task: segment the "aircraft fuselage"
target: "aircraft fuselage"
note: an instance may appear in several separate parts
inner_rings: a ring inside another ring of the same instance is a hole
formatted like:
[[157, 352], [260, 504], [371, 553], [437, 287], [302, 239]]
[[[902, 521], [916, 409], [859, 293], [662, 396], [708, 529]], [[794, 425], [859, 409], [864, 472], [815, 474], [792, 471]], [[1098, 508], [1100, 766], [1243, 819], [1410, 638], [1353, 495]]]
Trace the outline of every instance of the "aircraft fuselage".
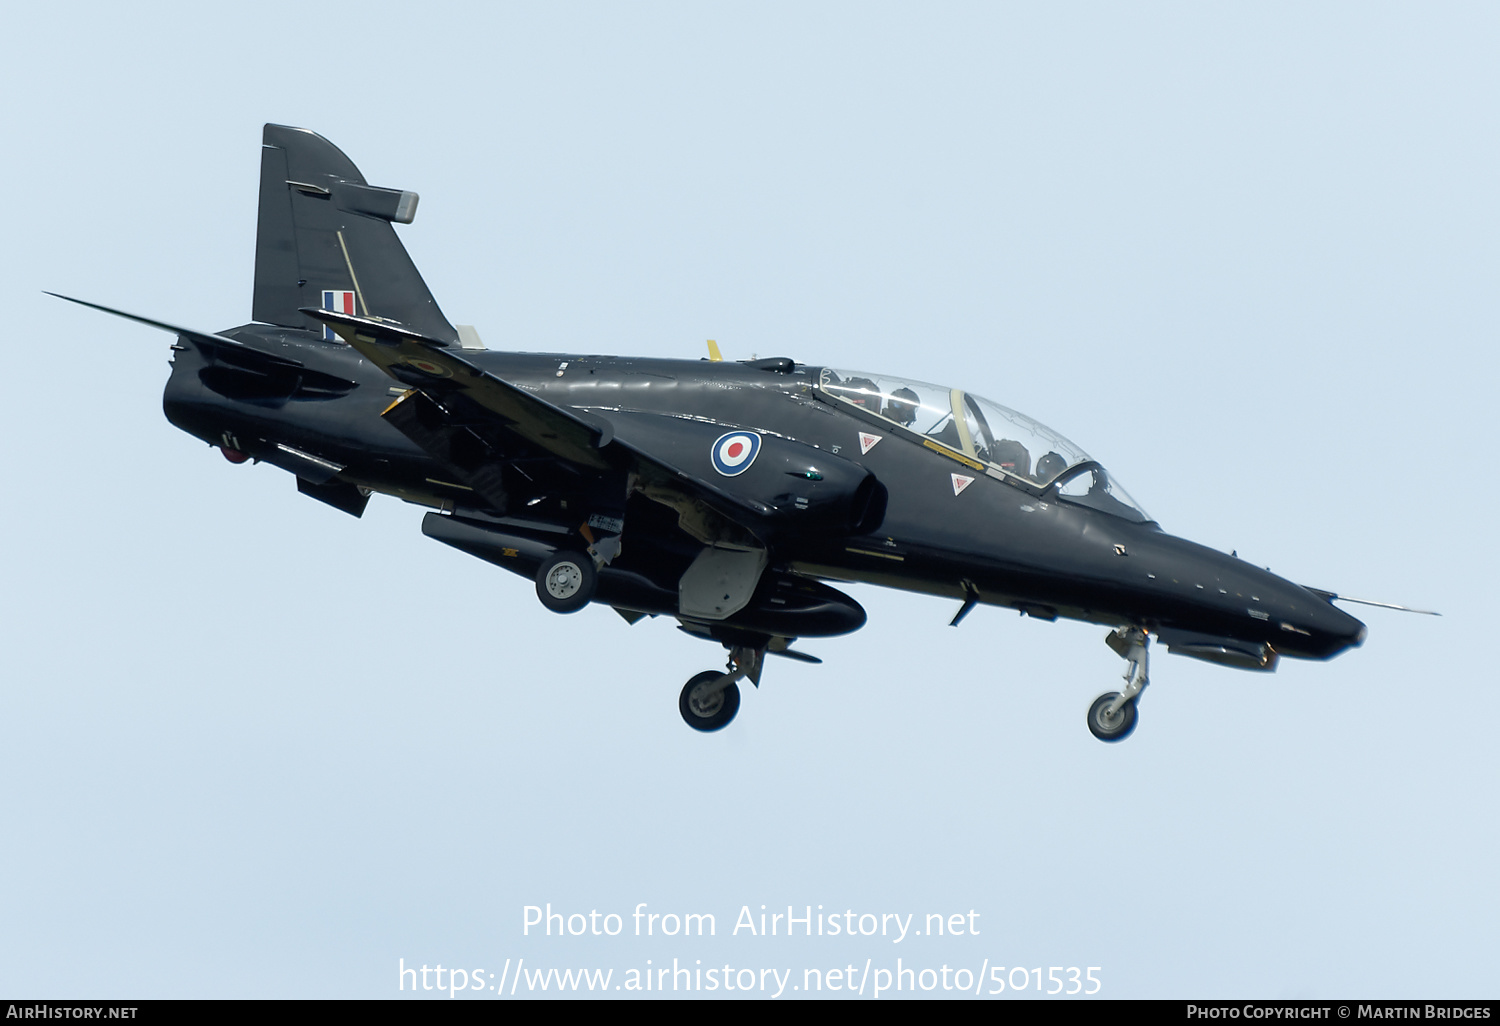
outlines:
[[[817, 367], [773, 361], [741, 363], [474, 350], [463, 353], [474, 365], [559, 407], [582, 411], [627, 432], [649, 434], [669, 461], [703, 463], [714, 440], [736, 429], [806, 447], [808, 478], [864, 468], [882, 487], [868, 530], [852, 533], [798, 527], [799, 481], [785, 481], [785, 514], [760, 532], [774, 576], [869, 583], [1013, 608], [1032, 616], [1145, 627], [1191, 654], [1254, 668], [1254, 653], [1324, 659], [1364, 640], [1364, 626], [1320, 596], [1234, 557], [1036, 488], [1025, 490], [955, 451], [929, 443], [819, 394]], [[301, 365], [272, 374], [205, 356], [192, 346], [179, 346], [163, 401], [171, 422], [208, 443], [275, 464], [315, 483], [391, 494], [473, 520], [452, 529], [477, 531], [473, 544], [440, 535], [449, 525], [434, 523], [428, 533], [529, 577], [552, 539], [567, 536], [599, 501], [598, 486], [530, 452], [514, 452], [505, 476], [506, 509], [497, 508], [380, 416], [405, 389], [350, 347], [296, 329], [251, 324], [222, 334]], [[638, 546], [631, 523], [653, 517], [670, 527], [675, 514], [640, 496], [618, 481], [622, 551], [601, 580], [600, 601], [641, 612], [675, 614], [675, 582], [698, 544], [685, 536], [676, 548], [656, 529]], [[824, 620], [804, 615], [786, 634], [841, 634], [864, 621], [828, 595], [803, 590], [803, 604], [831, 603]], [[483, 542], [485, 527], [534, 545]], [[774, 618], [743, 626], [776, 634]]]

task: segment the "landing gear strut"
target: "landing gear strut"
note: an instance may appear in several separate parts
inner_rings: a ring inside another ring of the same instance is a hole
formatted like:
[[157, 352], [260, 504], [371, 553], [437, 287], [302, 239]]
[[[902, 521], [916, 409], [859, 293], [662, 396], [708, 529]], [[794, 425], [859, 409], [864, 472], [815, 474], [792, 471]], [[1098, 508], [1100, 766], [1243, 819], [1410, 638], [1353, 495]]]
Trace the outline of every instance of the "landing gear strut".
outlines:
[[740, 706], [740, 694], [737, 681], [748, 678], [757, 685], [765, 650], [746, 646], [734, 646], [731, 652], [726, 672], [708, 671], [696, 675], [684, 685], [679, 698], [679, 710], [685, 722], [696, 731], [709, 732], [721, 729], [732, 721]]
[[1088, 713], [1088, 728], [1095, 737], [1104, 742], [1117, 742], [1123, 740], [1133, 732], [1137, 723], [1137, 704], [1140, 694], [1149, 683], [1149, 634], [1139, 627], [1125, 627], [1116, 630], [1106, 637], [1107, 645], [1128, 661], [1124, 678], [1127, 684], [1122, 692], [1111, 692], [1101, 696], [1092, 703]]

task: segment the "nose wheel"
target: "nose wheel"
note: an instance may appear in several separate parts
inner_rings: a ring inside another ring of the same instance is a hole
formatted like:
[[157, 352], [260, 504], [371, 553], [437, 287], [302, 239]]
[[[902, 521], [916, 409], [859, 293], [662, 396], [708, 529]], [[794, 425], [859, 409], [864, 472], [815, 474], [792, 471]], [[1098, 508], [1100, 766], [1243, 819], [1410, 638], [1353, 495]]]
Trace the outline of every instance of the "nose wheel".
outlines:
[[679, 712], [687, 725], [701, 732], [717, 731], [728, 725], [738, 712], [740, 701], [739, 680], [748, 679], [758, 686], [765, 651], [765, 647], [735, 646], [731, 650], [727, 671], [706, 671], [693, 677], [684, 685], [679, 698]]
[[1136, 727], [1138, 716], [1137, 704], [1140, 695], [1148, 684], [1149, 656], [1148, 652], [1149, 636], [1145, 630], [1137, 627], [1125, 627], [1116, 630], [1106, 637], [1106, 643], [1128, 662], [1124, 676], [1126, 685], [1123, 691], [1104, 694], [1093, 702], [1088, 712], [1087, 726], [1094, 737], [1105, 742], [1118, 742], [1129, 736]]
[[1117, 742], [1123, 740], [1133, 732], [1137, 722], [1137, 706], [1133, 699], [1116, 706], [1116, 702], [1121, 696], [1119, 692], [1112, 692], [1101, 696], [1092, 703], [1088, 713], [1088, 727], [1093, 736], [1104, 742]]
[[685, 722], [694, 729], [703, 732], [713, 732], [727, 726], [737, 713], [740, 705], [740, 693], [737, 685], [728, 674], [718, 671], [706, 671], [693, 677], [684, 686], [679, 697], [679, 710]]

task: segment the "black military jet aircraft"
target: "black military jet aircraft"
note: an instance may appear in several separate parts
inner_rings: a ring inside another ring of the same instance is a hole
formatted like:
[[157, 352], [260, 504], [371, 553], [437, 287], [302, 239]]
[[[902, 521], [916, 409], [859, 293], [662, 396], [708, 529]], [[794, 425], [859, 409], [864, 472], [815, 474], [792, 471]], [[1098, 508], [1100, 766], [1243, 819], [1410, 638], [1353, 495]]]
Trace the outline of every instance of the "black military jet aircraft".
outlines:
[[1106, 642], [1127, 661], [1124, 688], [1097, 698], [1088, 711], [1088, 729], [1105, 742], [1123, 739], [1135, 728], [1151, 633], [1177, 653], [1245, 669], [1272, 670], [1281, 656], [1324, 660], [1364, 641], [1366, 627], [1331, 604], [1336, 594], [1298, 586], [1234, 557], [1164, 533], [1101, 465], [1067, 439], [1021, 414], [965, 391], [884, 375], [770, 359], [710, 361], [495, 352], [445, 319], [391, 225], [413, 221], [417, 194], [370, 186], [343, 152], [311, 131], [268, 124], [263, 140], [252, 323], [215, 333], [195, 331], [85, 303], [177, 334], [163, 408], [171, 423], [221, 449], [230, 461], [262, 460], [295, 474], [298, 491], [357, 517], [374, 491], [433, 508], [422, 524], [426, 535], [533, 580], [541, 603], [558, 614], [604, 602], [632, 623], [649, 614], [676, 617], [684, 630], [728, 649], [728, 669], [697, 674], [680, 691], [680, 714], [695, 730], [716, 731], [735, 717], [743, 678], [758, 685], [767, 653], [818, 662], [790, 645], [798, 638], [844, 635], [865, 624], [861, 605], [824, 581], [870, 583], [962, 600], [955, 625], [978, 603], [1009, 607], [1039, 619], [1071, 618], [1109, 626]]

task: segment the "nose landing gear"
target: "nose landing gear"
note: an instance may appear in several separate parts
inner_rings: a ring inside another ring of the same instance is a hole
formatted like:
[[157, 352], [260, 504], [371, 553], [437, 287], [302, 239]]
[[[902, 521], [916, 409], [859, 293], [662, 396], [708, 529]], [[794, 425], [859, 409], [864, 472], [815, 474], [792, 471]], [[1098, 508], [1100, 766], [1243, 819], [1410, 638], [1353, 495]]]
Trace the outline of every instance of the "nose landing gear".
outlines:
[[1122, 692], [1111, 692], [1101, 696], [1092, 703], [1088, 713], [1088, 728], [1095, 737], [1104, 742], [1117, 742], [1123, 740], [1133, 732], [1138, 721], [1137, 704], [1140, 694], [1149, 683], [1149, 634], [1139, 627], [1123, 627], [1106, 636], [1106, 644], [1128, 661], [1124, 678], [1127, 684]]
[[765, 650], [744, 646], [735, 646], [731, 650], [728, 668], [725, 672], [709, 671], [696, 675], [684, 685], [679, 698], [679, 710], [685, 722], [694, 729], [703, 732], [712, 732], [727, 726], [737, 713], [740, 703], [740, 694], [736, 681], [748, 678], [754, 683], [758, 682]]
[[729, 679], [729, 675], [715, 671], [706, 671], [691, 678], [682, 689], [679, 700], [679, 710], [685, 722], [694, 729], [703, 732], [712, 732], [727, 726], [737, 713], [740, 703], [740, 693], [736, 683]]

